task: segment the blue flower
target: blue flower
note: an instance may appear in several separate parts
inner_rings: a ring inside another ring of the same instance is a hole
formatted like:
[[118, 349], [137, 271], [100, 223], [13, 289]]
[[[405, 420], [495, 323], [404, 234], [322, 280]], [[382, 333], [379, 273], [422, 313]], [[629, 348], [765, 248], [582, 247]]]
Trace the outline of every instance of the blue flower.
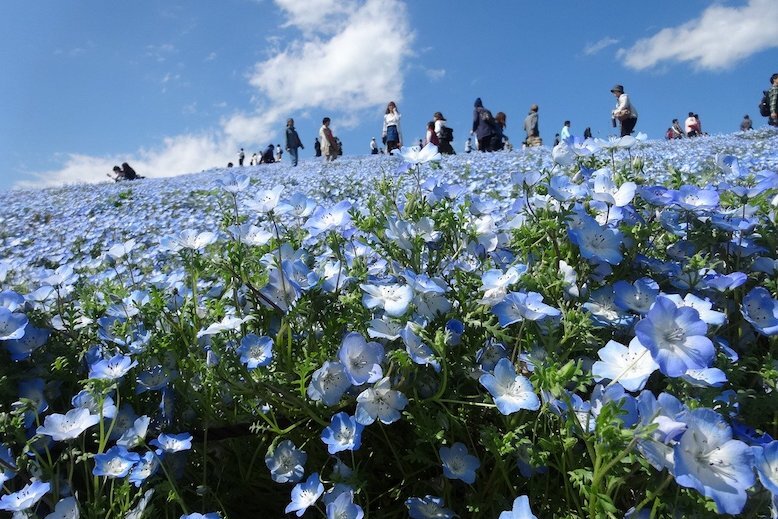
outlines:
[[759, 333], [769, 336], [778, 335], [778, 301], [772, 298], [769, 292], [764, 287], [755, 287], [743, 298], [741, 310], [743, 316]]
[[37, 328], [29, 323], [24, 330], [24, 334], [21, 338], [15, 339], [11, 339], [4, 341], [4, 347], [8, 350], [13, 361], [19, 361], [29, 359], [33, 351], [44, 345], [48, 339], [50, 331], [45, 329]]
[[623, 258], [621, 251], [622, 237], [617, 230], [601, 226], [592, 218], [588, 216], [583, 216], [578, 223], [569, 225], [568, 234], [571, 242], [578, 246], [581, 256], [586, 259], [597, 262], [604, 262], [613, 265], [619, 264]]
[[237, 351], [240, 355], [240, 361], [250, 370], [260, 367], [268, 366], [272, 360], [273, 356], [273, 341], [270, 337], [264, 336], [260, 337], [254, 334], [248, 334], [241, 340], [240, 345]]
[[360, 288], [366, 293], [363, 296], [362, 301], [366, 308], [371, 309], [378, 307], [383, 309], [386, 314], [393, 317], [401, 317], [407, 310], [409, 305], [413, 298], [413, 290], [410, 285], [390, 284], [379, 285], [367, 284], [360, 284]]
[[95, 466], [92, 472], [94, 476], [102, 476], [110, 478], [122, 478], [126, 476], [132, 468], [140, 459], [140, 455], [133, 452], [129, 452], [124, 446], [114, 446], [106, 452], [101, 454], [96, 454], [94, 457]]
[[536, 321], [549, 317], [557, 317], [562, 314], [559, 310], [543, 303], [543, 296], [535, 292], [511, 292], [499, 303], [492, 308], [492, 312], [497, 316], [500, 324], [503, 328], [517, 322], [525, 320]]
[[718, 192], [713, 189], [702, 189], [696, 186], [688, 185], [682, 185], [678, 191], [674, 193], [674, 203], [684, 209], [690, 211], [703, 211], [715, 209], [719, 203], [719, 197]]
[[688, 369], [703, 369], [710, 366], [715, 353], [713, 343], [706, 337], [707, 325], [701, 320], [697, 311], [688, 307], [679, 308], [668, 298], [659, 296], [646, 317], [635, 325], [635, 331], [640, 343], [648, 349], [663, 374], [672, 377], [682, 376]]
[[532, 514], [529, 503], [529, 498], [525, 495], [516, 498], [513, 503], [513, 507], [511, 511], [503, 511], [497, 519], [537, 519], [537, 517]]
[[753, 448], [755, 466], [759, 479], [764, 487], [770, 491], [774, 496], [778, 496], [778, 440], [774, 440], [766, 445]]
[[658, 367], [650, 352], [634, 337], [627, 348], [622, 344], [612, 340], [597, 352], [601, 360], [594, 363], [591, 370], [595, 381], [609, 380], [620, 383], [627, 391], [640, 391], [645, 385], [649, 377]]
[[192, 447], [192, 436], [190, 433], [168, 434], [163, 433], [158, 436], [158, 438], [150, 441], [149, 444], [158, 447], [157, 454], [166, 453], [173, 453], [191, 449]]
[[139, 460], [131, 470], [129, 477], [129, 481], [139, 488], [147, 479], [156, 473], [160, 465], [160, 458], [153, 452], [147, 451]]
[[480, 462], [477, 457], [469, 454], [466, 446], [460, 442], [456, 442], [450, 447], [442, 446], [439, 450], [439, 454], [442, 462], [444, 477], [451, 479], [459, 479], [468, 484], [473, 484], [476, 478], [475, 472], [480, 466]]
[[422, 340], [413, 330], [413, 325], [410, 321], [400, 333], [406, 348], [408, 354], [413, 362], [420, 365], [430, 365], [436, 372], [440, 372], [441, 367], [439, 361], [435, 358], [433, 350], [426, 344]]
[[23, 337], [25, 333], [25, 329], [29, 322], [27, 316], [21, 313], [14, 313], [4, 306], [0, 306], [0, 341], [19, 339]]
[[186, 514], [182, 515], [179, 519], [221, 519], [221, 514], [217, 512], [212, 512], [203, 514], [199, 513], [194, 513]]
[[78, 503], [75, 497], [66, 497], [58, 501], [55, 506], [55, 510], [51, 513], [47, 515], [44, 519], [78, 519], [80, 515]]
[[476, 354], [476, 361], [482, 370], [488, 372], [492, 371], [500, 359], [507, 357], [508, 353], [505, 347], [502, 343], [496, 342], [493, 338], [489, 338], [483, 348], [479, 349]]
[[335, 499], [326, 506], [327, 519], [363, 519], [364, 515], [363, 509], [359, 506], [353, 503], [353, 491], [344, 491]]
[[328, 453], [333, 454], [346, 450], [352, 451], [358, 450], [361, 445], [361, 436], [364, 426], [353, 417], [344, 412], [336, 413], [332, 418], [331, 424], [323, 430], [321, 437], [322, 441], [328, 445]]
[[348, 212], [351, 208], [351, 203], [344, 200], [329, 209], [326, 209], [320, 206], [315, 209], [310, 217], [305, 223], [303, 227], [309, 231], [311, 237], [315, 237], [322, 233], [334, 230], [348, 226], [351, 222], [351, 218]]
[[343, 364], [339, 362], [335, 362], [325, 361], [321, 368], [315, 371], [312, 376], [311, 381], [307, 389], [307, 394], [313, 401], [322, 401], [325, 405], [330, 406], [336, 405], [340, 400], [345, 392], [351, 387], [351, 382]]
[[502, 358], [497, 362], [493, 374], [489, 373], [482, 375], [478, 381], [489, 391], [499, 411], [504, 415], [508, 415], [523, 409], [536, 410], [540, 408], [540, 402], [529, 380], [522, 375], [517, 375], [514, 366], [508, 358]]
[[357, 386], [378, 381], [383, 375], [381, 364], [384, 357], [384, 349], [382, 345], [376, 342], [367, 342], [359, 332], [350, 332], [343, 340], [338, 352], [338, 356], [351, 383]]
[[753, 457], [749, 446], [738, 440], [732, 439], [732, 429], [719, 414], [710, 409], [700, 408], [689, 412], [686, 418], [688, 428], [680, 438], [674, 449], [675, 468], [673, 474], [677, 483], [681, 486], [695, 489], [715, 502], [719, 513], [740, 514], [747, 500], [747, 490], [754, 484]]
[[653, 279], [646, 277], [638, 279], [633, 284], [623, 280], [617, 281], [613, 286], [615, 297], [615, 303], [621, 308], [625, 310], [629, 310], [642, 315], [647, 313], [658, 295], [659, 295], [659, 286]]
[[324, 492], [324, 487], [319, 478], [318, 473], [314, 473], [309, 476], [305, 482], [296, 484], [291, 493], [291, 502], [285, 507], [285, 513], [295, 512], [298, 517], [302, 517], [308, 508], [314, 504]]
[[307, 459], [307, 455], [304, 451], [297, 449], [293, 443], [289, 440], [284, 440], [277, 445], [273, 450], [268, 452], [265, 458], [265, 462], [271, 473], [271, 478], [278, 483], [295, 483], [301, 480], [304, 473], [304, 466]]
[[118, 354], [111, 358], [98, 361], [90, 366], [88, 378], [90, 379], [109, 380], [113, 381], [119, 379], [129, 372], [129, 370], [137, 365], [137, 361], [133, 361], [130, 356], [126, 356], [122, 354]]
[[97, 424], [100, 420], [99, 415], [94, 415], [90, 413], [89, 409], [83, 408], [77, 408], [69, 411], [64, 415], [60, 414], [52, 414], [45, 417], [44, 424], [36, 429], [36, 433], [49, 436], [55, 441], [60, 441], [72, 439], [77, 437], [88, 428]]
[[422, 498], [413, 497], [406, 500], [405, 504], [408, 509], [410, 519], [452, 519], [456, 516], [452, 511], [443, 507], [443, 499], [429, 495]]
[[124, 430], [116, 441], [117, 445], [123, 445], [129, 448], [132, 448], [138, 445], [145, 439], [150, 421], [149, 417], [144, 415], [135, 419], [132, 425], [128, 427]]
[[36, 480], [14, 493], [3, 495], [0, 499], [0, 510], [15, 512], [27, 510], [36, 504], [50, 489], [50, 483]]
[[494, 305], [503, 299], [507, 294], [509, 287], [517, 282], [522, 275], [527, 271], [528, 267], [525, 265], [515, 265], [510, 267], [504, 272], [499, 269], [491, 269], [483, 273], [481, 278], [482, 284], [479, 290], [484, 292], [483, 298], [479, 301], [481, 304]]
[[400, 419], [401, 415], [400, 412], [408, 405], [408, 398], [399, 391], [391, 389], [389, 378], [385, 377], [379, 381], [371, 388], [365, 390], [357, 396], [357, 406], [355, 416], [356, 420], [363, 425], [370, 425], [377, 419], [386, 424], [390, 424]]

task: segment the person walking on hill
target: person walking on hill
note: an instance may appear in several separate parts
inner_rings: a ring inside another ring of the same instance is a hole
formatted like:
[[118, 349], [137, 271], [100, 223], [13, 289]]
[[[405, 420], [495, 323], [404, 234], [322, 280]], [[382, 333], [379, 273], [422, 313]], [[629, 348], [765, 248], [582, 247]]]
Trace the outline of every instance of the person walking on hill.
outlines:
[[298, 162], [298, 148], [305, 149], [294, 126], [294, 120], [290, 117], [287, 121], [286, 134], [286, 150], [288, 151], [293, 167], [297, 166]]
[[334, 161], [337, 157], [338, 153], [338, 147], [331, 130], [329, 127], [331, 120], [329, 117], [324, 117], [322, 123], [322, 125], [319, 131], [319, 139], [321, 143], [321, 152], [324, 157], [326, 162]]
[[438, 137], [435, 131], [435, 122], [430, 120], [427, 124], [427, 127], [425, 135], [425, 144], [432, 144], [439, 148], [440, 142]]
[[490, 144], [491, 151], [500, 151], [504, 149], [507, 138], [504, 133], [504, 130], [507, 125], [507, 115], [503, 112], [498, 112], [495, 116], [494, 132]]
[[524, 123], [524, 128], [526, 135], [525, 145], [528, 147], [539, 146], [543, 145], [539, 133], [538, 104], [532, 104], [528, 114], [525, 118]]
[[624, 87], [618, 83], [610, 90], [617, 100], [617, 104], [615, 108], [612, 112], [612, 116], [615, 126], [615, 121], [619, 121], [620, 125], [620, 136], [630, 135], [633, 131], [636, 125], [638, 118], [638, 113], [629, 97], [624, 91]]
[[447, 126], [447, 121], [441, 112], [435, 112], [433, 118], [435, 127], [434, 129], [439, 141], [439, 152], [443, 154], [454, 155], [455, 151], [452, 145], [453, 139], [453, 130]]
[[571, 123], [569, 120], [565, 120], [567, 121], [564, 121], [562, 129], [560, 131], [559, 136], [560, 134], [560, 139], [564, 141], [565, 140], [571, 137], [570, 129]]
[[386, 146], [387, 153], [392, 154], [393, 149], [398, 149], [402, 147], [402, 136], [400, 122], [401, 116], [394, 101], [390, 101], [387, 106], [384, 117], [382, 131], [382, 138]]
[[481, 98], [479, 97], [474, 101], [473, 121], [471, 133], [477, 138], [478, 150], [482, 152], [491, 151], [491, 142], [492, 138], [495, 133], [495, 123], [493, 115], [488, 109], [484, 108]]
[[771, 88], [768, 92], [768, 105], [770, 114], [768, 120], [768, 124], [772, 126], [778, 126], [778, 73], [773, 73], [770, 79]]
[[749, 116], [750, 115], [746, 114], [741, 122], [740, 127], [740, 131], [747, 131], [752, 130], [752, 121]]
[[239, 166], [243, 166], [244, 161], [245, 157], [244, 149], [242, 148], [240, 148], [239, 155], [239, 161], [238, 159]]

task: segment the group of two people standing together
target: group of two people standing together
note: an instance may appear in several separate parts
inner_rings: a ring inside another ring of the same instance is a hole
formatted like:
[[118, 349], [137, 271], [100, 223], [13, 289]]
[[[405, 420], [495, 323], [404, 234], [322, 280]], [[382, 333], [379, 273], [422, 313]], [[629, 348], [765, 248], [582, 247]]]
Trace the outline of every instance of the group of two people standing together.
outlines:
[[[387, 106], [384, 116], [382, 130], [382, 141], [386, 148], [386, 152], [391, 154], [394, 149], [402, 148], [403, 144], [401, 125], [401, 115], [394, 101], [390, 101]], [[442, 154], [455, 154], [452, 144], [453, 138], [453, 132], [447, 125], [447, 121], [441, 112], [435, 112], [432, 121], [428, 122], [425, 137], [426, 142], [435, 145]]]

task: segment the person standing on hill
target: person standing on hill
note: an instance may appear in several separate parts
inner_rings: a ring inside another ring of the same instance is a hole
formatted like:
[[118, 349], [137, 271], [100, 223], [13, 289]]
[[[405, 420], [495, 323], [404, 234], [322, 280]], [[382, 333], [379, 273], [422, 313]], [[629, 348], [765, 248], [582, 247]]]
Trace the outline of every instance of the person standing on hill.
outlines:
[[373, 156], [379, 153], [375, 137], [372, 137], [370, 143], [370, 152]]
[[319, 139], [321, 143], [321, 152], [324, 157], [326, 162], [334, 161], [337, 157], [338, 153], [338, 146], [336, 141], [329, 126], [331, 121], [330, 117], [324, 117], [322, 123], [322, 125], [319, 131]]
[[773, 73], [770, 79], [771, 87], [768, 93], [768, 103], [770, 114], [768, 120], [768, 124], [772, 126], [778, 126], [778, 73]]
[[494, 133], [491, 140], [490, 147], [491, 151], [502, 151], [505, 147], [505, 143], [507, 140], [507, 136], [505, 136], [504, 131], [507, 125], [507, 115], [503, 112], [498, 112], [495, 116]]
[[244, 149], [242, 148], [240, 148], [239, 154], [239, 158], [238, 163], [239, 161], [239, 166], [243, 166], [244, 161], [245, 157]]
[[562, 129], [560, 131], [560, 139], [564, 141], [566, 139], [570, 138], [571, 136], [570, 129], [571, 123], [569, 120], [565, 120], [567, 121], [564, 121]]
[[402, 136], [400, 122], [401, 116], [394, 101], [390, 101], [387, 106], [383, 122], [382, 133], [382, 137], [385, 142], [387, 153], [392, 154], [392, 151], [402, 147]]
[[698, 120], [693, 112], [689, 112], [687, 117], [685, 121], [685, 132], [687, 137], [695, 137], [700, 135], [700, 131], [699, 124]]
[[525, 145], [528, 147], [539, 146], [543, 144], [539, 134], [538, 104], [532, 104], [528, 114], [525, 118], [524, 123], [524, 128], [526, 135]]
[[617, 98], [617, 104], [615, 108], [612, 112], [612, 119], [620, 122], [620, 136], [630, 135], [633, 131], [636, 125], [638, 118], [638, 113], [629, 97], [624, 91], [624, 87], [618, 83], [611, 89], [611, 93]]
[[741, 122], [740, 127], [740, 131], [747, 131], [752, 130], [752, 121], [749, 116], [750, 115], [746, 114]]
[[315, 140], [314, 147], [315, 153], [315, 157], [320, 157], [322, 156], [321, 147], [321, 142], [320, 142], [318, 137], [316, 137]]
[[294, 126], [294, 120], [290, 117], [287, 121], [286, 134], [286, 150], [288, 151], [293, 167], [296, 167], [298, 163], [298, 148], [305, 149]]
[[672, 122], [673, 139], [680, 139], [684, 137], [685, 136], [684, 131], [681, 127], [679, 122], [678, 119], [673, 119]]
[[491, 151], [491, 142], [492, 138], [495, 133], [495, 121], [493, 115], [488, 109], [484, 108], [481, 98], [479, 97], [474, 101], [473, 121], [471, 133], [477, 138], [478, 150], [482, 152]]
[[441, 154], [455, 154], [455, 151], [452, 145], [453, 139], [453, 130], [447, 126], [447, 121], [441, 112], [435, 112], [433, 116], [435, 131], [439, 141], [439, 150]]

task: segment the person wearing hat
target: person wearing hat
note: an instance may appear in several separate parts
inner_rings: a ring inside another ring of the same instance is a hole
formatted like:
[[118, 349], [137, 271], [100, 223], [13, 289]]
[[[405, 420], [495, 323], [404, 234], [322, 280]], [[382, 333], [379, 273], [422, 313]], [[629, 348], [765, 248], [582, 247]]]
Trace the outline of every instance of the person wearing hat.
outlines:
[[529, 147], [543, 145], [539, 135], [538, 110], [538, 104], [532, 104], [530, 108], [529, 112], [524, 121], [524, 127], [526, 134], [525, 144]]
[[620, 135], [623, 137], [632, 133], [637, 122], [638, 114], [628, 95], [624, 93], [624, 87], [618, 83], [610, 90], [617, 99], [617, 103], [616, 107], [612, 112], [612, 117], [615, 123], [616, 119], [620, 122], [621, 130]]

